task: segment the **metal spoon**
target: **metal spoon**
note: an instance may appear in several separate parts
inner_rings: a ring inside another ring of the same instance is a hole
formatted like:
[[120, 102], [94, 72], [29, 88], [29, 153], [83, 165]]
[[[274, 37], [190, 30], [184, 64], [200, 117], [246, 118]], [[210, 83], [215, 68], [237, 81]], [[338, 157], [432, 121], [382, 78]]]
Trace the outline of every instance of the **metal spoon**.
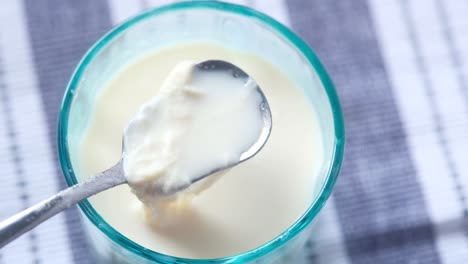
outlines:
[[[109, 169], [94, 176], [80, 183], [68, 188], [37, 204], [0, 222], [0, 249], [4, 246], [24, 233], [32, 229], [44, 221], [84, 199], [115, 186], [128, 183], [124, 174], [122, 158], [118, 163]], [[241, 155], [238, 161], [224, 166], [215, 168], [203, 174], [193, 178], [191, 184], [201, 180], [217, 172], [230, 168], [255, 156], [262, 148], [269, 137], [272, 126], [272, 121], [271, 112], [267, 101], [258, 84], [256, 88], [262, 99], [259, 107], [262, 117], [263, 127], [258, 136], [257, 140], [246, 150]], [[197, 64], [192, 74], [201, 74], [213, 71], [225, 71], [232, 75], [232, 77], [247, 81], [252, 80], [246, 73], [236, 66], [228, 62], [217, 60], [209, 60]], [[160, 195], [170, 195], [180, 191], [190, 186], [185, 184], [160, 193]]]

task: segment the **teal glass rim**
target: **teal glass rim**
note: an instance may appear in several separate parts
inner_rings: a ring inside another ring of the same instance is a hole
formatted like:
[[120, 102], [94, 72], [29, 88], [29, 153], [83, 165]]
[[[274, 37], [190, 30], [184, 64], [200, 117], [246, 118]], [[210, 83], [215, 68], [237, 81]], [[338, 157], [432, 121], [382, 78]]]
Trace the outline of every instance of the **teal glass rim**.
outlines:
[[78, 183], [74, 172], [69, 154], [68, 140], [67, 136], [69, 116], [74, 94], [86, 69], [92, 60], [113, 40], [130, 27], [153, 16], [173, 11], [193, 9], [208, 9], [226, 12], [250, 18], [260, 22], [292, 44], [301, 53], [318, 75], [328, 97], [332, 110], [335, 133], [335, 142], [331, 165], [323, 185], [317, 197], [303, 215], [285, 231], [267, 243], [249, 251], [236, 255], [213, 259], [190, 259], [171, 256], [152, 251], [130, 240], [109, 225], [96, 211], [87, 200], [80, 202], [79, 206], [88, 219], [102, 232], [109, 238], [117, 244], [137, 255], [151, 261], [156, 261], [160, 263], [204, 263], [242, 263], [250, 261], [265, 255], [284, 244], [298, 234], [316, 217], [330, 195], [338, 176], [343, 158], [344, 146], [344, 122], [341, 107], [333, 83], [316, 55], [307, 44], [288, 28], [269, 16], [247, 7], [228, 3], [213, 1], [193, 1], [176, 3], [148, 10], [133, 17], [111, 30], [93, 45], [84, 56], [76, 68], [68, 85], [62, 102], [58, 125], [58, 148], [60, 163], [67, 185], [71, 186]]

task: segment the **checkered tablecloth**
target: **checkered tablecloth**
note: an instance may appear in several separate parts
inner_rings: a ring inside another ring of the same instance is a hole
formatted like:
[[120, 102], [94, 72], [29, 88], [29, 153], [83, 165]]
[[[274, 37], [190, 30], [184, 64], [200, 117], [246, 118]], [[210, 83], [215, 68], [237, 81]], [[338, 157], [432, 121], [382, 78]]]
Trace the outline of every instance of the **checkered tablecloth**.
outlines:
[[[330, 73], [339, 93], [346, 121], [347, 142], [343, 169], [332, 198], [327, 204], [317, 232], [308, 242], [303, 263], [347, 264], [458, 263], [468, 263], [468, 46], [468, 0], [238, 0], [233, 2], [253, 7], [272, 16], [289, 26], [312, 46]], [[171, 2], [167, 0], [1, 0], [0, 5], [0, 220], [52, 194], [64, 186], [55, 150], [57, 115], [61, 98], [71, 73], [81, 57], [91, 44], [114, 25], [145, 9]], [[55, 217], [0, 251], [0, 263], [91, 263], [77, 210], [73, 208]]]

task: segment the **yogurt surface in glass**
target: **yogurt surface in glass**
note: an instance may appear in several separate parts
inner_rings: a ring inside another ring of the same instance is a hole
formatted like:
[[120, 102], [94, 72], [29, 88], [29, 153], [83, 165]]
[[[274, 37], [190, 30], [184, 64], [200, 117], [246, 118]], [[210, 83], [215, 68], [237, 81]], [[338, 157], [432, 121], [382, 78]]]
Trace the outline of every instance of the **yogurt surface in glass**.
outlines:
[[257, 247], [269, 241], [292, 225], [306, 210], [316, 195], [317, 176], [323, 159], [322, 135], [314, 110], [300, 90], [284, 74], [269, 63], [259, 57], [223, 48], [214, 44], [200, 43], [169, 47], [147, 55], [126, 66], [113, 78], [102, 92], [95, 106], [93, 119], [88, 128], [80, 149], [80, 171], [85, 177], [109, 168], [119, 160], [121, 153], [122, 131], [144, 103], [159, 94], [162, 83], [176, 65], [185, 60], [201, 61], [211, 59], [225, 60], [237, 65], [255, 79], [268, 100], [273, 118], [273, 130], [267, 143], [257, 156], [231, 169], [209, 188], [194, 197], [188, 205], [177, 206], [172, 215], [165, 214], [167, 225], [154, 226], [145, 221], [145, 208], [127, 186], [120, 186], [92, 197], [90, 201], [105, 221], [131, 240], [155, 251], [174, 256], [190, 258], [216, 258], [237, 254]]

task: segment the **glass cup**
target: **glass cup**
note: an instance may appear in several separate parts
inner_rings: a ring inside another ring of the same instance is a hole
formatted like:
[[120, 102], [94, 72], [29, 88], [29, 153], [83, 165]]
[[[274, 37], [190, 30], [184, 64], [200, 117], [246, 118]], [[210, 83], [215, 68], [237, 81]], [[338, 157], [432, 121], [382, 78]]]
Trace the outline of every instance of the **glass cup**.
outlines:
[[321, 184], [311, 188], [311, 194], [314, 198], [308, 209], [297, 221], [281, 234], [265, 244], [242, 254], [215, 259], [186, 259], [162, 254], [145, 248], [123, 236], [105, 221], [86, 199], [79, 204], [83, 217], [87, 237], [99, 263], [267, 263], [272, 264], [295, 263], [294, 258], [299, 254], [310, 234], [312, 223], [329, 197], [339, 172], [343, 156], [344, 140], [344, 127], [341, 109], [333, 84], [317, 57], [303, 41], [287, 28], [270, 17], [246, 7], [213, 1], [195, 1], [174, 4], [150, 10], [133, 17], [109, 32], [88, 51], [77, 67], [65, 92], [59, 119], [58, 142], [60, 162], [67, 184], [71, 186], [79, 182], [79, 169], [78, 148], [92, 115], [93, 108], [100, 91], [111, 78], [127, 63], [149, 52], [175, 44], [195, 42], [213, 42], [228, 48], [255, 54], [267, 60], [287, 75], [306, 96], [318, 115], [323, 137], [324, 159], [319, 175]]

